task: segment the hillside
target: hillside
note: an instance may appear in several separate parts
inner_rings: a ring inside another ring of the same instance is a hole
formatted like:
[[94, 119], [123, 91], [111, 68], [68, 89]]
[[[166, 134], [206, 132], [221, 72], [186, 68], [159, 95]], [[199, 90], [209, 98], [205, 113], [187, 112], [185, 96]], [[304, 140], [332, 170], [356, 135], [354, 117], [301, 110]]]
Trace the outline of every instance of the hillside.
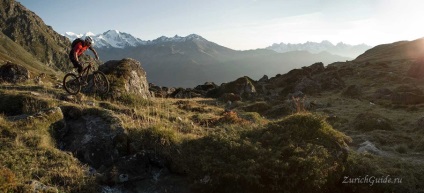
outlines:
[[47, 26], [40, 17], [17, 2], [13, 0], [0, 0], [0, 31], [7, 36], [13, 41], [24, 48], [27, 52], [31, 53], [34, 57], [45, 65], [55, 69], [56, 70], [69, 70], [69, 64], [67, 56], [69, 51], [68, 48], [70, 44], [70, 41], [53, 30], [51, 26]]
[[38, 74], [45, 73], [49, 75], [56, 76], [59, 74], [55, 71], [37, 60], [32, 54], [28, 52], [9, 38], [0, 32], [0, 64], [4, 64], [8, 61], [10, 61], [14, 63], [20, 64], [25, 67], [32, 71], [34, 76], [37, 76]]
[[372, 62], [397, 61], [404, 60], [422, 60], [424, 53], [424, 47], [422, 46], [424, 43], [424, 39], [423, 38], [412, 41], [401, 41], [390, 44], [379, 45], [367, 51], [363, 54], [357, 57], [354, 61], [361, 62], [367, 61]]

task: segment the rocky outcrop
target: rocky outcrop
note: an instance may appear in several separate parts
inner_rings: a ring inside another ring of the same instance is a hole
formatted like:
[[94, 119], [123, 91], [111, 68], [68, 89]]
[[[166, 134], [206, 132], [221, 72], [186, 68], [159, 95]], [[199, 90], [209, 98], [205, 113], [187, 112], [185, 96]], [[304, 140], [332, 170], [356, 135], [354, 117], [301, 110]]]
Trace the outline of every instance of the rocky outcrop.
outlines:
[[149, 91], [150, 91], [152, 96], [154, 97], [163, 98], [167, 98], [168, 96], [169, 95], [175, 91], [176, 89], [172, 87], [171, 88], [167, 87], [164, 87], [158, 86], [152, 83], [149, 83]]
[[88, 164], [93, 167], [97, 168], [108, 163], [112, 163], [121, 157], [129, 154], [128, 139], [127, 132], [123, 127], [119, 119], [106, 111], [95, 109], [82, 110], [76, 107], [70, 106], [61, 107], [65, 118], [66, 126], [57, 130], [57, 138], [60, 148], [74, 153], [77, 158], [83, 162]]
[[256, 95], [257, 93], [256, 89], [254, 85], [254, 81], [248, 77], [246, 76], [238, 79], [232, 82], [227, 83], [223, 83], [220, 87], [215, 90], [210, 91], [210, 96], [214, 97], [219, 98], [226, 93], [231, 93], [242, 98], [249, 99]]
[[275, 91], [278, 91], [278, 95], [285, 97], [290, 94], [297, 92], [301, 92], [307, 95], [314, 95], [322, 92], [323, 91], [336, 90], [340, 90], [344, 88], [345, 84], [340, 75], [339, 69], [335, 67], [331, 67], [325, 68], [323, 63], [315, 63], [310, 66], [299, 69], [294, 69], [285, 74], [275, 76], [264, 82], [258, 81], [257, 84], [259, 87], [259, 93], [267, 95], [274, 95]]
[[8, 62], [7, 63], [1, 66], [0, 69], [0, 82], [3, 81], [11, 83], [21, 83], [27, 81], [30, 77], [30, 72], [24, 67], [20, 65]]
[[117, 61], [118, 60], [109, 61], [102, 65], [100, 65], [99, 70], [105, 73], [111, 83], [109, 92], [112, 96], [112, 98], [119, 98], [127, 94], [132, 94], [145, 99], [150, 98], [151, 94], [149, 90], [149, 85], [147, 81], [146, 73], [139, 62], [133, 59], [127, 58]]
[[202, 85], [198, 85], [193, 89], [197, 91], [204, 96], [206, 96], [209, 91], [219, 88], [218, 87], [214, 82], [206, 82]]
[[[132, 139], [123, 125], [121, 120], [111, 111], [97, 108], [84, 109], [74, 106], [62, 106], [61, 108], [63, 113], [61, 125], [57, 125], [54, 130], [56, 141], [61, 150], [72, 152], [72, 154], [82, 162], [90, 166], [90, 174], [95, 176], [96, 180], [99, 184], [114, 187], [120, 187], [131, 192], [139, 192], [134, 189], [150, 187], [149, 188], [153, 190], [158, 190], [162, 187], [171, 188], [171, 185], [166, 185], [170, 180], [178, 178], [184, 178], [170, 173], [169, 164], [169, 159], [167, 159], [155, 150], [144, 148], [140, 149]], [[148, 143], [149, 138], [144, 136], [139, 139]], [[176, 187], [183, 187], [188, 182], [183, 182], [184, 185], [180, 184]]]
[[195, 90], [188, 88], [187, 89], [181, 88], [177, 88], [175, 91], [170, 94], [169, 93], [169, 97], [174, 98], [186, 99], [200, 97], [205, 96], [201, 94], [196, 90]]

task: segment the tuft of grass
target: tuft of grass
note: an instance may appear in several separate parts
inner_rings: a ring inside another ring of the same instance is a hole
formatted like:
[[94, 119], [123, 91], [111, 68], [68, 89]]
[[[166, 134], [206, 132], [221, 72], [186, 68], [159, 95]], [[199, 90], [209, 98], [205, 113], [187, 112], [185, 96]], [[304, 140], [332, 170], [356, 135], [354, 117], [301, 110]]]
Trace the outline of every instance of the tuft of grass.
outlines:
[[17, 190], [18, 183], [15, 175], [11, 170], [5, 167], [1, 166], [1, 163], [0, 165], [0, 191], [8, 193], [9, 192], [16, 192]]

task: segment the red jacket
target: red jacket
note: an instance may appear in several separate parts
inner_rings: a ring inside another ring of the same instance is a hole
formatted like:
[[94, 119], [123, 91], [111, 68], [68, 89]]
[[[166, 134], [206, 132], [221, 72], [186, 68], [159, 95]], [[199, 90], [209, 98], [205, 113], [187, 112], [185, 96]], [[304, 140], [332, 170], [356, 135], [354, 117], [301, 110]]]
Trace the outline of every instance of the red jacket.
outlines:
[[78, 43], [74, 46], [73, 51], [77, 53], [77, 56], [79, 56], [83, 54], [86, 50], [90, 48], [90, 46], [86, 46], [82, 44], [84, 43], [80, 42]]

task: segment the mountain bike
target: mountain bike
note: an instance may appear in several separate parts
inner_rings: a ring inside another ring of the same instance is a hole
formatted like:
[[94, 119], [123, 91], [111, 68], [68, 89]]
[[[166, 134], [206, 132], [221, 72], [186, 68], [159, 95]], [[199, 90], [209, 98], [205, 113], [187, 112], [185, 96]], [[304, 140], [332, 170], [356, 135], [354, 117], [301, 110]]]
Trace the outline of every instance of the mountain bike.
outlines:
[[[87, 87], [86, 91], [87, 90], [101, 95], [106, 94], [109, 90], [110, 85], [108, 80], [104, 73], [95, 69], [94, 61], [86, 61], [83, 66], [87, 65], [83, 70], [80, 75], [72, 72], [66, 74], [63, 80], [63, 87], [69, 94], [74, 95], [78, 94], [81, 90], [82, 87]], [[90, 75], [91, 70], [94, 72]]]

